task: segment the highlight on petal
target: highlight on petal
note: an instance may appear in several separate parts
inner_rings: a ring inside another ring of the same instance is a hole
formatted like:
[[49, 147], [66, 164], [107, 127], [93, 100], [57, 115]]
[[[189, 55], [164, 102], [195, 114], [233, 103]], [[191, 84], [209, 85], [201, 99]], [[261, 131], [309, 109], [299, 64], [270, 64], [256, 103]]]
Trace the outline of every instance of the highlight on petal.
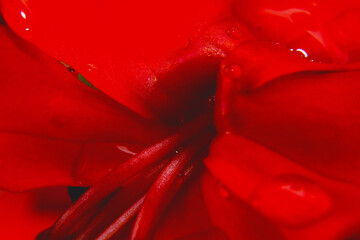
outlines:
[[359, 61], [360, 34], [357, 29], [360, 23], [360, 5], [358, 1], [354, 0], [336, 1], [338, 0], [323, 0], [313, 1], [309, 0], [301, 1], [296, 0], [286, 1], [274, 0], [276, 1], [265, 1], [261, 0], [251, 1], [245, 1], [237, 0], [235, 10], [240, 20], [248, 25], [254, 35], [260, 40], [274, 41], [282, 44], [286, 44], [295, 51], [299, 50], [306, 52], [309, 58], [327, 62], [344, 63]]

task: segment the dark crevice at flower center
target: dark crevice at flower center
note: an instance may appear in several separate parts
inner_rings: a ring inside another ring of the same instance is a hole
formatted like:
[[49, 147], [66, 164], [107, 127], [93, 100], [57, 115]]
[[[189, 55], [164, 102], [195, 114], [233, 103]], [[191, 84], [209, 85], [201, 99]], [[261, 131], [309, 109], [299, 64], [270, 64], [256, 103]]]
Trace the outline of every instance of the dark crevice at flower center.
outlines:
[[149, 239], [154, 232], [157, 224], [166, 208], [183, 185], [198, 168], [206, 154], [211, 140], [215, 135], [212, 120], [212, 112], [208, 110], [197, 118], [183, 125], [176, 133], [149, 147], [118, 166], [96, 184], [88, 189], [76, 187], [69, 187], [69, 193], [72, 200], [76, 201], [58, 220], [53, 226], [40, 234], [37, 239], [42, 240], [73, 239], [122, 239], [130, 237], [132, 239]]
[[87, 187], [68, 187], [68, 192], [72, 202], [74, 202], [82, 196], [88, 189]]
[[2, 15], [0, 13], [0, 25], [5, 25], [6, 24], [4, 19]]

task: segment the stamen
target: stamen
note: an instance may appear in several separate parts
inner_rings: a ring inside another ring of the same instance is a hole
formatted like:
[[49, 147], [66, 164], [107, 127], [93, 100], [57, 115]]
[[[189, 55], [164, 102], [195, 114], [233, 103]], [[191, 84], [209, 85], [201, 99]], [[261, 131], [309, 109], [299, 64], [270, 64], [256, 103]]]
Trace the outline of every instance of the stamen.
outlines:
[[202, 149], [209, 144], [214, 134], [211, 129], [190, 144], [167, 165], [150, 189], [146, 195], [145, 200], [137, 217], [132, 233], [131, 239], [138, 239], [136, 240], [148, 239], [166, 207], [179, 189], [183, 182], [183, 178], [181, 181], [175, 181], [188, 162], [196, 156], [204, 152], [198, 150]]
[[109, 239], [117, 233], [129, 220], [135, 216], [140, 209], [144, 201], [145, 197], [144, 195], [142, 198], [141, 198], [135, 203], [125, 212], [111, 225], [107, 228], [105, 232], [99, 236], [96, 240], [107, 240]]
[[[177, 175], [177, 177], [171, 186], [171, 190], [170, 188], [168, 192], [169, 193], [169, 197], [165, 199], [171, 200], [171, 196], [172, 196], [176, 194], [180, 188], [189, 178], [194, 172], [197, 167], [200, 163], [202, 158], [200, 157], [196, 159], [198, 161], [191, 161], [186, 168], [182, 170], [180, 174]], [[126, 213], [125, 213], [119, 217], [114, 223], [107, 228], [107, 230], [102, 233], [96, 240], [106, 240], [111, 239], [114, 235], [118, 233], [130, 219], [126, 218], [126, 223], [125, 220], [124, 222]], [[140, 207], [135, 210], [138, 211], [144, 207], [138, 206]], [[165, 210], [167, 203], [166, 205], [165, 203], [164, 208]], [[157, 212], [161, 214], [161, 211], [157, 211]], [[131, 208], [136, 205], [137, 206], [135, 203]], [[159, 201], [162, 202], [166, 202], [164, 201]]]
[[143, 171], [137, 174], [132, 180], [119, 190], [117, 192], [105, 205], [105, 206], [98, 211], [98, 215], [80, 231], [74, 234], [78, 237], [72, 236], [72, 238], [77, 240], [84, 239], [94, 239], [107, 229], [109, 225], [113, 223], [121, 214], [128, 209], [128, 207], [145, 194], [156, 178], [160, 172], [166, 165], [169, 161], [168, 159], [149, 170]]
[[164, 158], [177, 146], [194, 136], [195, 136], [210, 125], [212, 120], [211, 112], [206, 112], [196, 119], [184, 125], [182, 129], [177, 133], [144, 150], [129, 160], [119, 166], [113, 170], [96, 184], [89, 189], [79, 200], [74, 203], [54, 225], [50, 230], [46, 239], [63, 239], [74, 232], [74, 228], [89, 211], [99, 206], [108, 196], [119, 188], [128, 180], [139, 172]]

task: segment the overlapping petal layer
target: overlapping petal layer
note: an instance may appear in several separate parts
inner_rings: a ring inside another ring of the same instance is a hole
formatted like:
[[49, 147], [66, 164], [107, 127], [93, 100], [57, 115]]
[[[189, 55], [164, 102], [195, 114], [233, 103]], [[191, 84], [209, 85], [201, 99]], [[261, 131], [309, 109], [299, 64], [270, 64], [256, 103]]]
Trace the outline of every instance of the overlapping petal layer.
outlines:
[[66, 188], [62, 187], [61, 188], [57, 187], [57, 188], [34, 190], [23, 193], [12, 193], [1, 191], [0, 194], [0, 210], [1, 214], [0, 223], [1, 237], [5, 239], [24, 240], [32, 240], [36, 238], [37, 234], [57, 219], [58, 215], [62, 213], [71, 203], [69, 198], [66, 194]]
[[212, 144], [210, 154], [205, 163], [210, 170], [220, 181], [230, 202], [232, 197], [241, 199], [273, 222], [286, 239], [340, 239], [346, 237], [347, 232], [355, 230], [360, 222], [360, 210], [356, 204], [360, 199], [359, 176], [359, 148], [360, 124], [359, 99], [360, 87], [359, 82], [360, 72], [357, 64], [347, 65], [321, 64], [307, 60], [279, 45], [260, 42], [240, 44], [223, 63], [219, 87], [217, 107], [217, 126], [220, 134]]
[[359, 1], [353, 0], [338, 1], [336, 0], [321, 0], [313, 1], [309, 0], [301, 1], [297, 0], [285, 1], [280, 0], [270, 1], [259, 0], [255, 1], [243, 1], [236, 1], [236, 12], [240, 20], [247, 24], [258, 39], [275, 41], [280, 43], [285, 44], [297, 51], [303, 52], [311, 58], [324, 61], [340, 63], [346, 63], [360, 60], [359, 54], [360, 38], [360, 34], [357, 30], [360, 23], [360, 19], [359, 15], [360, 7]]
[[0, 62], [2, 69], [0, 73], [2, 85], [0, 99], [1, 103], [0, 110], [2, 116], [0, 120], [1, 162], [0, 169], [1, 187], [13, 190], [23, 190], [40, 186], [84, 184], [88, 184], [102, 176], [122, 159], [126, 159], [149, 144], [162, 137], [170, 131], [166, 126], [143, 119], [128, 109], [109, 98], [101, 92], [83, 85], [58, 62], [43, 54], [36, 48], [20, 39], [4, 27], [0, 26], [1, 57]]
[[[37, 0], [24, 2], [3, 0], [1, 8], [5, 19], [13, 30], [54, 57], [69, 64], [84, 75], [91, 83], [116, 100], [144, 116], [166, 120], [178, 121], [200, 108], [201, 100], [206, 100], [214, 91], [218, 64], [227, 52], [239, 42], [252, 37], [243, 26], [230, 18], [229, 1], [214, 0], [210, 1], [175, 1], [169, 2], [164, 0], [127, 2], [109, 1], [76, 1], [46, 2]], [[227, 29], [233, 29], [242, 33], [226, 35]]]
[[[169, 2], [163, 1], [140, 2], [92, 1], [63, 1], [58, 3], [39, 1], [10, 1], [2, 0], [1, 9], [9, 26], [20, 35], [59, 60], [64, 61], [86, 76], [100, 91], [83, 86], [56, 61], [44, 55], [3, 28], [0, 32], [1, 51], [5, 53], [0, 59], [4, 71], [0, 73], [3, 84], [0, 111], [4, 116], [0, 121], [0, 158], [0, 186], [12, 190], [19, 190], [52, 185], [91, 185], [117, 165], [171, 132], [167, 126], [147, 121], [118, 103], [123, 104], [144, 117], [178, 122], [194, 116], [203, 109], [207, 99], [215, 90], [215, 78], [220, 61], [227, 56], [220, 69], [216, 100], [215, 118], [219, 136], [214, 140], [209, 157], [205, 161], [208, 170], [204, 170], [191, 182], [191, 186], [178, 194], [155, 231], [155, 239], [337, 239], [355, 231], [360, 221], [359, 159], [360, 113], [358, 107], [360, 103], [359, 64], [353, 62], [359, 59], [359, 35], [354, 26], [360, 22], [357, 14], [359, 7], [356, 1], [325, 5], [325, 1], [315, 2], [310, 1], [236, 2], [235, 16], [231, 16], [228, 1]], [[148, 182], [126, 185], [126, 179], [120, 189], [129, 199], [115, 196], [97, 219], [105, 218], [111, 224], [107, 216], [118, 217], [111, 209], [116, 202], [122, 212], [127, 210], [134, 198], [138, 199], [156, 177], [152, 176]], [[245, 22], [257, 38], [289, 44], [292, 50], [276, 44], [254, 41], [244, 24], [234, 21], [234, 17]], [[157, 197], [162, 181], [171, 186], [164, 178], [157, 178], [159, 190], [152, 191], [149, 195]], [[342, 65], [313, 62], [310, 58], [331, 62], [352, 63]], [[120, 236], [127, 236], [131, 229], [132, 219]], [[162, 212], [161, 199], [155, 199], [156, 205], [155, 211]], [[90, 231], [100, 231], [101, 227], [92, 221]], [[154, 226], [144, 215], [146, 227]], [[148, 202], [146, 211], [153, 210]], [[110, 100], [102, 91], [117, 101]]]

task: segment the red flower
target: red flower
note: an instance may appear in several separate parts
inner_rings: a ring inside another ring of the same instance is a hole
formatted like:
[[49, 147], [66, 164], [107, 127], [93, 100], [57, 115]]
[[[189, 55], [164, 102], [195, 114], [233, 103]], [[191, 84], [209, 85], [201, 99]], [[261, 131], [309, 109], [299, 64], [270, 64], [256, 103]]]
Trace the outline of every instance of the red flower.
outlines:
[[[19, 221], [16, 232], [7, 226], [8, 238], [33, 239], [35, 233], [49, 226], [37, 239], [333, 239], [357, 239], [360, 221], [359, 158], [360, 114], [358, 107], [360, 103], [359, 60], [360, 37], [355, 28], [359, 22], [359, 3], [350, 0], [341, 4], [334, 2], [329, 8], [324, 1], [315, 2], [211, 1], [143, 1], [139, 2], [93, 1], [63, 1], [58, 3], [42, 1], [11, 1], [1, 0], [1, 11], [9, 27], [34, 46], [17, 37], [4, 25], [0, 26], [2, 95], [0, 110], [1, 114], [0, 187], [14, 192], [52, 186], [91, 186], [89, 190], [54, 223], [53, 214], [39, 225], [36, 220], [31, 228], [25, 228]], [[20, 215], [15, 211], [5, 211], [14, 220]], [[213, 107], [217, 136], [212, 140], [215, 134], [212, 125]], [[39, 213], [40, 209], [34, 208], [32, 213]], [[64, 207], [69, 199], [58, 205]], [[206, 153], [211, 140], [210, 154]], [[66, 62], [64, 68], [58, 61]], [[216, 87], [216, 99], [212, 97]], [[8, 199], [0, 196], [0, 202]], [[86, 85], [76, 80], [80, 78]]]

